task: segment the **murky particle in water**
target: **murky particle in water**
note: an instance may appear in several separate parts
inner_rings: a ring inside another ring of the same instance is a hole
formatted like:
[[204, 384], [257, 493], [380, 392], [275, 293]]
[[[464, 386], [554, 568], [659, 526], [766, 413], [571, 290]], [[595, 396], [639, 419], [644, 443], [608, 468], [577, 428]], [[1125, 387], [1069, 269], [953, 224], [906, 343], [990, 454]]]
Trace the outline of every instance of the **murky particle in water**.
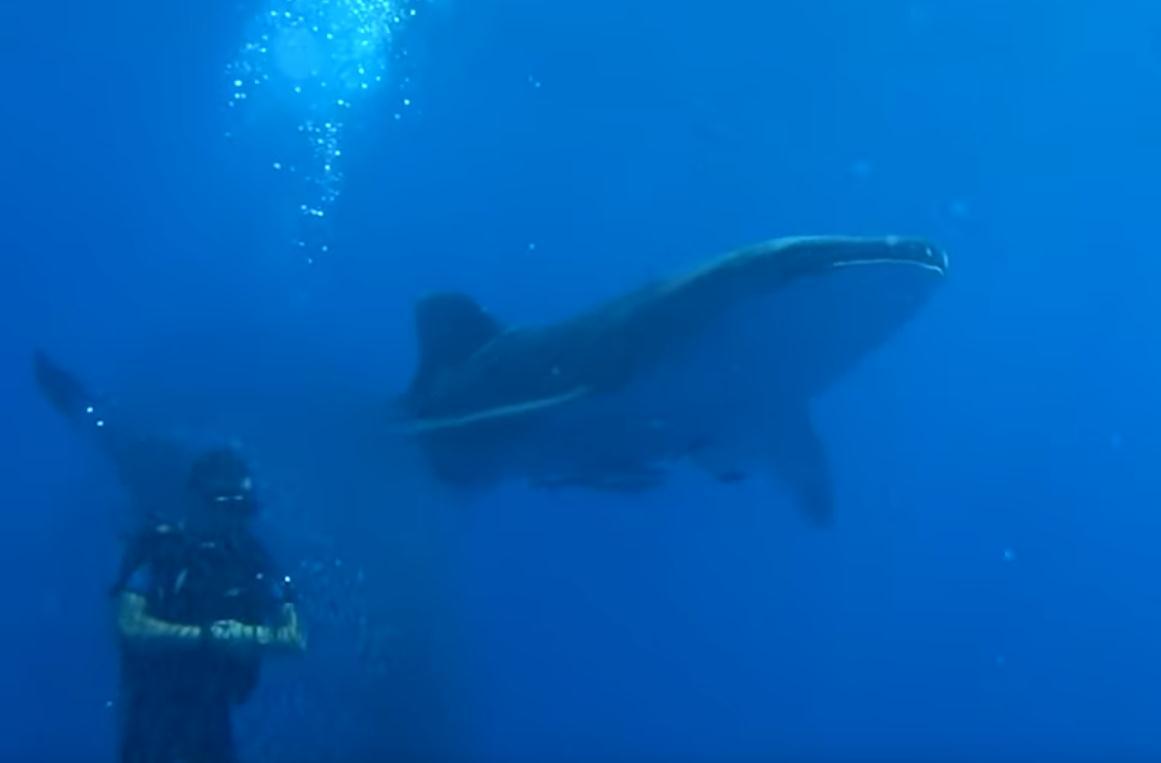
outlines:
[[855, 177], [861, 180], [864, 180], [870, 177], [873, 171], [873, 168], [869, 160], [863, 159], [859, 159], [852, 163], [850, 167], [850, 173]]
[[97, 420], [96, 422], [96, 426], [99, 427], [103, 427], [106, 425], [105, 424], [104, 420]]
[[87, 406], [85, 410], [86, 414], [91, 414], [95, 411], [94, 410], [93, 406]]
[[272, 166], [274, 170], [281, 170], [282, 166], [281, 162], [274, 162]]
[[528, 252], [532, 252], [536, 250], [536, 244], [534, 243], [529, 243], [528, 246]]
[[1015, 553], [1013, 549], [1009, 548], [1005, 548], [1002, 553], [1002, 557], [1005, 562], [1013, 562], [1015, 559]]
[[409, 107], [412, 103], [410, 99], [408, 98], [404, 98], [403, 100], [403, 104], [405, 107]]
[[239, 88], [243, 86], [243, 81], [239, 79], [235, 79], [233, 83], [235, 87]]

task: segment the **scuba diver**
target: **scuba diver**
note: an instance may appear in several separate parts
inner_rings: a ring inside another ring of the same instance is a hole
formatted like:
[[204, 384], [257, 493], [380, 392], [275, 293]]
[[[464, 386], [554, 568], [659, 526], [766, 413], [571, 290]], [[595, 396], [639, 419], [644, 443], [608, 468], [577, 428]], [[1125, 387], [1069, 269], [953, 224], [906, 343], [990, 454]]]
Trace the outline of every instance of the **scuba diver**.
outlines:
[[147, 528], [130, 543], [113, 590], [117, 598], [117, 625], [121, 650], [122, 718], [120, 745], [122, 763], [232, 763], [235, 759], [229, 709], [245, 701], [257, 685], [262, 655], [299, 652], [305, 650], [289, 576], [280, 576], [248, 525], [256, 510], [250, 475], [245, 463], [231, 450], [208, 451], [194, 462], [188, 484], [197, 506], [181, 524], [163, 522]]
[[306, 648], [289, 576], [280, 574], [250, 526], [258, 510], [249, 466], [235, 451], [224, 448], [193, 454], [169, 442], [139, 435], [110, 406], [88, 394], [76, 378], [39, 353], [34, 362], [36, 379], [47, 400], [111, 460], [135, 504], [140, 530], [130, 538], [113, 588], [121, 663], [120, 763], [235, 763], [230, 709], [246, 701], [257, 686], [263, 656], [300, 653]]

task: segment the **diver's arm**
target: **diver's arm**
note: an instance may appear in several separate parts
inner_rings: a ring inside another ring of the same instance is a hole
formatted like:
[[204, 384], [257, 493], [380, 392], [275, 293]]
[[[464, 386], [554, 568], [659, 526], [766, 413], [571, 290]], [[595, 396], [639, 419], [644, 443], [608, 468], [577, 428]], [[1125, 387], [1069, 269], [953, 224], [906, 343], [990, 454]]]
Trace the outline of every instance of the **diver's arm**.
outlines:
[[229, 649], [246, 650], [256, 649], [263, 652], [276, 653], [292, 653], [305, 651], [306, 645], [305, 637], [300, 629], [297, 611], [292, 603], [283, 603], [281, 610], [281, 621], [277, 626], [253, 625], [233, 620], [218, 621], [210, 627], [210, 637], [213, 642]]
[[118, 631], [125, 642], [135, 647], [146, 649], [189, 649], [201, 647], [203, 641], [203, 630], [200, 626], [167, 622], [151, 616], [146, 612], [147, 606], [146, 600], [143, 596], [126, 590], [120, 594], [117, 619]]

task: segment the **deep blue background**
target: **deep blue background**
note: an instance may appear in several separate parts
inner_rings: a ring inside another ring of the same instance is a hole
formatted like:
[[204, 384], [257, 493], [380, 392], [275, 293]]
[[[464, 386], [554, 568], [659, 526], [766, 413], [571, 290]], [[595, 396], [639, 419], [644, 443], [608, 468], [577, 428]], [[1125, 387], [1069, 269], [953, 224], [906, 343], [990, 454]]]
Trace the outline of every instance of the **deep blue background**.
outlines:
[[[413, 356], [409, 305], [427, 288], [468, 288], [497, 314], [515, 320], [546, 320], [703, 256], [769, 236], [809, 232], [914, 233], [933, 237], [952, 253], [953, 275], [920, 318], [822, 400], [817, 411], [838, 475], [838, 523], [822, 533], [805, 527], [782, 498], [760, 484], [723, 489], [687, 473], [648, 498], [536, 495], [511, 487], [465, 509], [415, 494], [401, 480], [389, 506], [282, 506], [299, 524], [281, 530], [289, 564], [297, 564], [316, 509], [337, 558], [368, 568], [398, 506], [442, 515], [417, 545], [414, 580], [407, 559], [370, 577], [362, 596], [408, 616], [384, 626], [425, 633], [373, 672], [336, 615], [302, 664], [271, 666], [268, 688], [245, 713], [254, 759], [356, 760], [376, 752], [538, 759], [762, 756], [995, 758], [1161, 756], [1159, 486], [1157, 186], [1161, 171], [1161, 12], [1150, 2], [920, 0], [593, 4], [440, 0], [404, 32], [413, 107], [396, 122], [400, 91], [389, 86], [361, 107], [347, 137], [347, 186], [335, 210], [333, 255], [307, 268], [286, 243], [287, 194], [254, 147], [225, 141], [224, 70], [257, 6], [228, 3], [63, 3], [6, 3], [0, 23], [0, 186], [5, 430], [0, 695], [0, 757], [31, 760], [112, 756], [116, 671], [104, 592], [115, 565], [119, 493], [108, 471], [38, 399], [27, 368], [32, 348], [43, 345], [115, 393], [146, 385], [150, 362], [178, 363], [187, 389], [198, 389], [199, 360], [222, 349], [171, 336], [235, 337], [255, 353], [299, 343], [331, 361], [350, 385], [388, 397], [406, 382]], [[245, 383], [286, 384], [274, 362]]]

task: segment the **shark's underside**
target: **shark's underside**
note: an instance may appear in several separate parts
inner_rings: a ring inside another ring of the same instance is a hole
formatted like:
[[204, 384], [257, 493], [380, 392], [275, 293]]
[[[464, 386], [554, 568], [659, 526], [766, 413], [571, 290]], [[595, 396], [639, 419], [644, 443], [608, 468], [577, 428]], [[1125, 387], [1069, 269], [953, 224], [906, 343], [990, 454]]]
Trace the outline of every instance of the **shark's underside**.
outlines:
[[419, 440], [436, 475], [446, 483], [479, 488], [513, 476], [539, 486], [580, 486], [598, 489], [637, 490], [660, 484], [670, 463], [690, 459], [723, 481], [734, 481], [764, 463], [792, 491], [809, 516], [823, 522], [831, 514], [831, 487], [825, 453], [810, 421], [809, 401], [916, 314], [947, 271], [947, 255], [925, 240], [898, 237], [864, 238], [831, 236], [776, 239], [721, 256], [685, 274], [632, 291], [567, 320], [543, 326], [504, 327], [464, 294], [434, 294], [417, 304], [416, 321], [420, 351], [417, 372], [400, 401], [410, 434]]

